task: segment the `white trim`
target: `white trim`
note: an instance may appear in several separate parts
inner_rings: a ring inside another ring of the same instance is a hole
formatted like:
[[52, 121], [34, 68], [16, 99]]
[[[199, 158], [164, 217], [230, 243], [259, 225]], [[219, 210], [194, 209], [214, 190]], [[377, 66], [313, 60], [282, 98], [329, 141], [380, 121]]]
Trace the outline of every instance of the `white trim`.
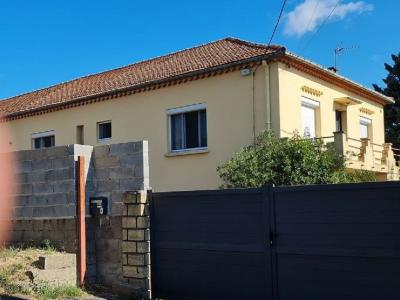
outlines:
[[199, 104], [195, 104], [177, 108], [167, 109], [167, 114], [170, 115], [178, 114], [183, 113], [194, 111], [197, 111], [207, 109], [207, 105], [205, 103], [201, 103]]
[[32, 136], [32, 139], [43, 138], [41, 137], [55, 136], [55, 130], [51, 130], [49, 131], [42, 132], [36, 133], [34, 133], [30, 136]]
[[195, 154], [199, 154], [208, 153], [209, 151], [208, 147], [200, 147], [196, 148], [192, 148], [179, 150], [173, 150], [165, 154], [165, 156], [169, 157], [173, 156], [188, 155]]
[[302, 105], [310, 108], [315, 109], [320, 107], [320, 103], [321, 102], [317, 101], [307, 98], [303, 96], [301, 98], [301, 103]]
[[364, 125], [368, 125], [367, 126], [372, 124], [372, 120], [371, 119], [360, 116], [360, 124]]

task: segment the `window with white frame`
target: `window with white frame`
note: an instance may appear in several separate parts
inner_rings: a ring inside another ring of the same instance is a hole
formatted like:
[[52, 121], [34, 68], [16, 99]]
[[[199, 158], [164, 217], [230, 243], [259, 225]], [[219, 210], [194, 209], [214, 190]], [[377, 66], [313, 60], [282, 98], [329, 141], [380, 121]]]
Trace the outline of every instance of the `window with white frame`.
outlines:
[[105, 122], [101, 122], [97, 123], [98, 139], [99, 141], [110, 140], [112, 137], [112, 125], [111, 121], [103, 121]]
[[321, 104], [317, 101], [313, 100], [303, 97], [302, 97], [301, 101], [302, 127], [302, 133], [303, 137], [311, 138], [315, 138], [316, 137], [317, 125], [317, 110]]
[[363, 139], [370, 139], [371, 137], [371, 130], [372, 120], [364, 117], [360, 117], [360, 138]]
[[207, 148], [207, 127], [206, 104], [197, 104], [179, 108], [167, 110], [169, 126], [169, 149], [171, 152], [178, 151], [201, 149]]
[[32, 148], [34, 149], [38, 149], [54, 147], [55, 145], [55, 132], [56, 131], [53, 130], [49, 131], [37, 133], [32, 134]]

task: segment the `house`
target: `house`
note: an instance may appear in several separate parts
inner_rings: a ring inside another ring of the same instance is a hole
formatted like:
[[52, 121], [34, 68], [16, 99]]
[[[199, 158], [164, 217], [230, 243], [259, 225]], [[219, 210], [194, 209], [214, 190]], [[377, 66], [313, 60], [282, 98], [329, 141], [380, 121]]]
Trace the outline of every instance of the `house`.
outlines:
[[9, 142], [11, 150], [35, 149], [75, 143], [94, 145], [128, 142], [145, 139], [149, 141], [150, 183], [156, 191], [207, 189], [217, 188], [221, 183], [216, 168], [244, 146], [250, 144], [258, 133], [264, 130], [273, 130], [279, 137], [288, 137], [296, 132], [308, 138], [319, 138], [335, 144], [336, 148], [348, 157], [348, 168], [353, 169], [365, 169], [375, 171], [382, 180], [398, 178], [398, 171], [390, 144], [384, 144], [384, 107], [393, 100], [307, 60], [290, 53], [282, 46], [266, 46], [231, 38], [227, 38], [203, 45], [112, 70], [84, 77], [0, 101], [0, 110], [13, 135]]

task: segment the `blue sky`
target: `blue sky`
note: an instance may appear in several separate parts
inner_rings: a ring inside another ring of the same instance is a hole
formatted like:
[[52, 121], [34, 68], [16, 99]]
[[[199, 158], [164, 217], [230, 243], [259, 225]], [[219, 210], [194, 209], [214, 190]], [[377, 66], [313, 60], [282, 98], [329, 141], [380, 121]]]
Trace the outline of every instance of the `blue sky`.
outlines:
[[[40, 0], [34, 1], [15, 0], [2, 2], [0, 6], [0, 99], [5, 98], [89, 74], [117, 67], [229, 36], [264, 43], [268, 41], [281, 4], [281, 0], [204, 0], [200, 1], [184, 0], [157, 1], [109, 0]], [[338, 0], [288, 0], [284, 16], [273, 43], [284, 45], [291, 51], [326, 66], [333, 65], [333, 49], [338, 46], [354, 47], [339, 58], [339, 67], [342, 74], [367, 86], [375, 82], [380, 83], [385, 74], [383, 63], [390, 60], [390, 54], [400, 52], [400, 38], [396, 35], [400, 1], [386, 0], [340, 1], [330, 19], [318, 30]]]

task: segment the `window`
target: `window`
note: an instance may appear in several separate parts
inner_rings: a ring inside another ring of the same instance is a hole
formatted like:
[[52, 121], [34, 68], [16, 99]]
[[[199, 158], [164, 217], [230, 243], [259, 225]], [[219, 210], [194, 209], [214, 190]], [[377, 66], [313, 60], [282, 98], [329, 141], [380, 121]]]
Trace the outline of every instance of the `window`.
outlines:
[[336, 109], [335, 114], [336, 130], [336, 132], [342, 132], [343, 130], [343, 122], [342, 111], [337, 111]]
[[370, 139], [371, 137], [371, 128], [372, 120], [364, 117], [360, 117], [360, 138], [363, 139]]
[[53, 147], [55, 146], [55, 132], [53, 131], [49, 131], [45, 132], [37, 133], [32, 134], [32, 141], [33, 149], [39, 149]]
[[319, 107], [319, 102], [303, 97], [302, 98], [302, 107], [301, 105], [302, 111], [302, 134], [304, 137], [311, 138], [315, 138], [316, 136], [317, 121], [316, 118], [316, 111]]
[[108, 140], [112, 138], [112, 126], [111, 121], [104, 121], [106, 122], [102, 122], [98, 123], [98, 139], [99, 141], [104, 140]]
[[82, 145], [84, 144], [84, 126], [82, 125], [78, 125], [76, 128], [76, 143]]
[[206, 148], [207, 146], [207, 130], [206, 107], [204, 104], [196, 104], [198, 105], [193, 105], [182, 108], [168, 110], [169, 120], [170, 151], [178, 151], [195, 149]]

